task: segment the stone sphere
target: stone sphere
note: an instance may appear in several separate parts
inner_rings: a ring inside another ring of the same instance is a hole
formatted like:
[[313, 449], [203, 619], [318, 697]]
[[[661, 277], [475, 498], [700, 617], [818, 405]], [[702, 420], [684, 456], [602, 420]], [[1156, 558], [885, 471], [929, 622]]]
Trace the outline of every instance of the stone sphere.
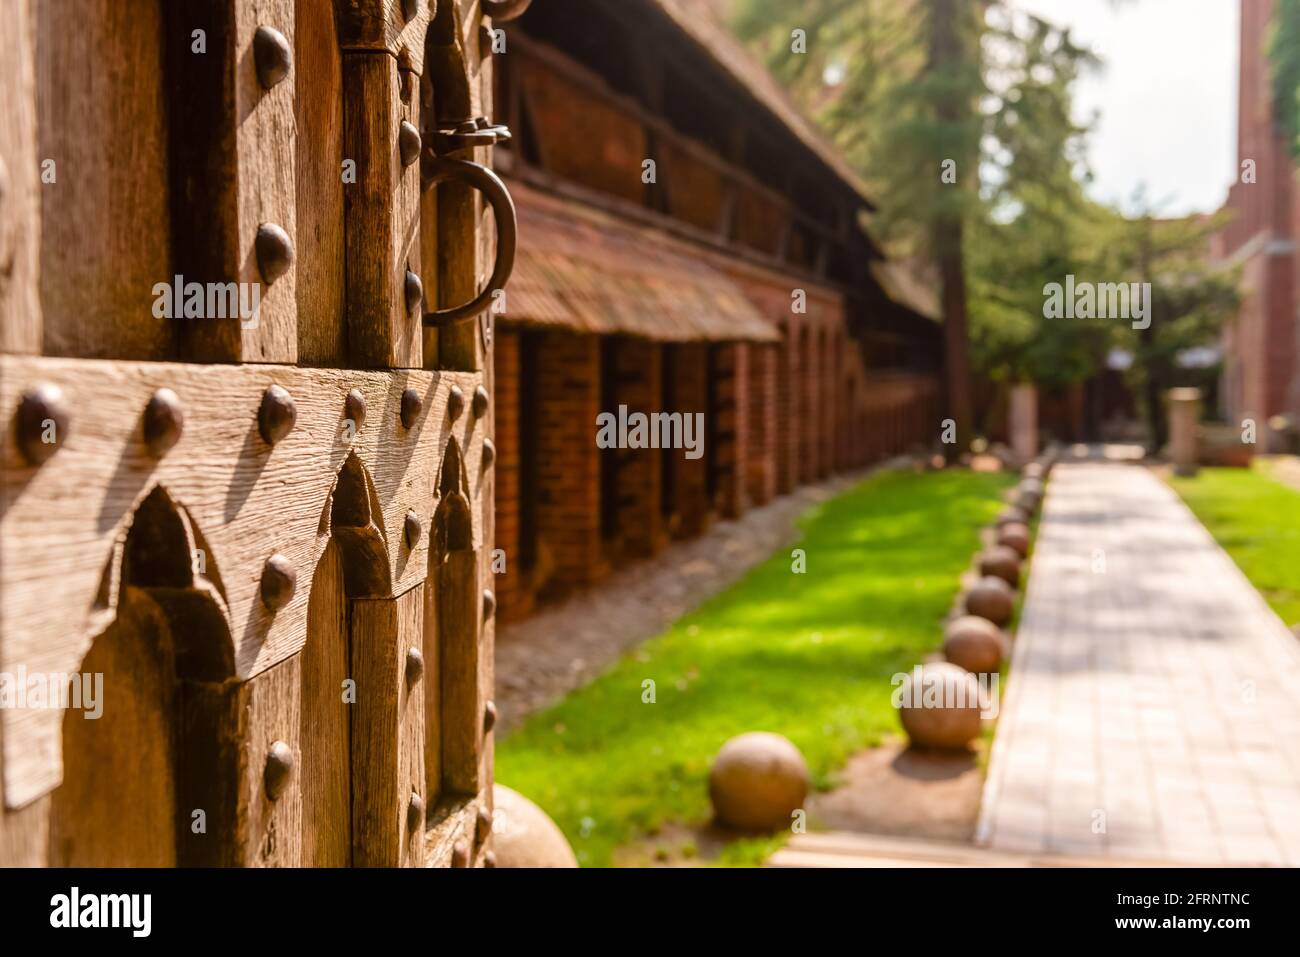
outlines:
[[1042, 499], [1041, 494], [1028, 490], [1017, 490], [1014, 501], [1015, 505], [1030, 515], [1036, 513], [1041, 504]]
[[804, 758], [796, 746], [782, 735], [766, 732], [749, 732], [733, 738], [725, 743], [714, 760], [709, 779], [710, 795], [717, 820], [730, 827], [750, 831], [774, 831], [790, 826], [793, 811], [803, 806], [809, 784], [809, 774]]
[[1012, 548], [999, 544], [979, 555], [978, 565], [981, 576], [992, 576], [1002, 579], [1013, 588], [1019, 588], [1021, 558], [1020, 554]]
[[975, 674], [995, 673], [1008, 652], [1009, 644], [1005, 635], [998, 627], [985, 618], [974, 616], [962, 616], [952, 621], [945, 630], [943, 653], [947, 661]]
[[1028, 555], [1029, 547], [1029, 530], [1027, 525], [1023, 523], [1011, 523], [1002, 527], [998, 532], [997, 545], [1010, 548], [1017, 552], [1022, 558]]
[[497, 867], [524, 868], [574, 868], [578, 866], [576, 858], [567, 840], [558, 827], [540, 807], [516, 791], [496, 783], [493, 788], [494, 810], [492, 832], [492, 846], [495, 853]]
[[1022, 476], [1027, 479], [1042, 479], [1044, 475], [1044, 467], [1040, 462], [1034, 461], [1026, 464], [1021, 471]]
[[1009, 505], [1000, 512], [996, 520], [996, 526], [1000, 529], [1009, 524], [1017, 523], [1026, 525], [1030, 517], [1028, 513], [1023, 509], [1014, 505]]
[[952, 663], [936, 662], [920, 665], [909, 674], [897, 691], [895, 700], [903, 727], [913, 746], [923, 748], [950, 749], [964, 749], [981, 733], [980, 689], [975, 675]]
[[1022, 479], [1018, 486], [1018, 490], [1022, 493], [1030, 493], [1041, 497], [1045, 490], [1043, 482], [1039, 478], [1027, 477]]
[[971, 588], [966, 597], [966, 609], [969, 614], [985, 618], [997, 626], [1005, 625], [1012, 617], [1014, 610], [1014, 593], [1011, 587], [1000, 578], [987, 576], [982, 578]]

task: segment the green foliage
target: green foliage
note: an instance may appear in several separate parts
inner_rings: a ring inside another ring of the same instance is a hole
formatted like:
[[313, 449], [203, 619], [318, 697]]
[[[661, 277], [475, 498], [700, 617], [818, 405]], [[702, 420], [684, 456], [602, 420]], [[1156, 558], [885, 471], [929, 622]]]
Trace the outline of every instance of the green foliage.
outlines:
[[[674, 823], [704, 824], [710, 816], [706, 777], [712, 756], [729, 737], [754, 729], [785, 734], [803, 751], [817, 784], [823, 787], [854, 752], [899, 729], [890, 700], [892, 675], [908, 670], [941, 641], [941, 624], [979, 539], [977, 530], [998, 512], [998, 494], [1012, 482], [1006, 475], [955, 472], [886, 473], [811, 511], [801, 520], [808, 572], [793, 574], [789, 551], [781, 551], [729, 589], [674, 624], [667, 633], [632, 652], [599, 679], [537, 715], [496, 745], [496, 779], [533, 799], [556, 819], [585, 865], [609, 865], [614, 849]], [[720, 863], [757, 863], [774, 845], [767, 836], [729, 847]], [[642, 703], [642, 681], [655, 680], [657, 703]]]
[[1171, 483], [1196, 515], [1234, 560], [1283, 621], [1290, 627], [1300, 626], [1300, 493], [1268, 476], [1265, 468], [1258, 465], [1255, 470], [1220, 468], [1202, 469], [1195, 478], [1173, 478]]
[[1272, 70], [1274, 111], [1278, 124], [1287, 135], [1292, 155], [1300, 160], [1300, 0], [1278, 0], [1269, 47]]

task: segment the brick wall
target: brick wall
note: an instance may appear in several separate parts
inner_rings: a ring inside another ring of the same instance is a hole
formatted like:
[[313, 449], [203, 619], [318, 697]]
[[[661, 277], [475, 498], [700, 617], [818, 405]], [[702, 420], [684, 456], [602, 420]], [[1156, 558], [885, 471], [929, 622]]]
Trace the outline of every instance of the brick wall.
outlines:
[[717, 471], [714, 499], [719, 514], [729, 518], [739, 517], [749, 506], [746, 479], [752, 424], [749, 403], [750, 354], [746, 346], [738, 343], [722, 343], [711, 346], [710, 387], [712, 391], [711, 411], [715, 422], [709, 433], [715, 444], [713, 456]]
[[507, 572], [495, 576], [493, 586], [498, 602], [498, 615], [502, 621], [516, 620], [526, 616], [532, 608], [531, 593], [524, 581], [520, 543], [520, 334], [498, 329], [494, 347], [495, 435], [497, 457], [494, 470], [495, 484], [495, 546], [505, 552]]
[[760, 505], [770, 501], [776, 495], [777, 481], [777, 383], [780, 346], [776, 344], [751, 343], [742, 347], [748, 352], [747, 450], [746, 489], [751, 505]]
[[[660, 507], [663, 457], [658, 449], [618, 450], [601, 450], [600, 455], [618, 455], [617, 488], [617, 533], [614, 540], [606, 545], [611, 561], [653, 555], [668, 542]], [[616, 337], [608, 354], [612, 359], [614, 408], [601, 410], [617, 413], [617, 404], [627, 405], [629, 413], [638, 412], [649, 414], [660, 410], [662, 392], [662, 367], [663, 345], [646, 340]]]
[[538, 487], [537, 518], [538, 554], [534, 584], [540, 594], [556, 598], [579, 586], [593, 584], [609, 572], [601, 537], [600, 468], [595, 440], [597, 415], [601, 410], [601, 348], [598, 336], [547, 332], [540, 337], [538, 359]]
[[[665, 482], [672, 483], [671, 498], [675, 510], [668, 520], [668, 532], [675, 538], [694, 538], [706, 531], [712, 522], [713, 512], [709, 494], [709, 468], [715, 452], [711, 443], [705, 441], [703, 455], [696, 459], [686, 459], [684, 449], [664, 450], [673, 459]], [[709, 407], [709, 345], [702, 343], [687, 343], [665, 346], [672, 352], [665, 380], [664, 412], [703, 413], [707, 419]]]

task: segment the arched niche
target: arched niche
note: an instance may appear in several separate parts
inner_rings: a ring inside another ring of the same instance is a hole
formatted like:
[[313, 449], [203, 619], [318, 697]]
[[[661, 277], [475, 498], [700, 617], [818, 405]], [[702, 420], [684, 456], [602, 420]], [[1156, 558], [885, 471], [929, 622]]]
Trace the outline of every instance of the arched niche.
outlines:
[[350, 453], [340, 470], [322, 518], [322, 528], [329, 538], [315, 569], [308, 606], [306, 642], [300, 655], [301, 696], [300, 731], [302, 818], [301, 865], [339, 868], [353, 863], [353, 745], [356, 695], [360, 693], [350, 682], [353, 672], [350, 608], [352, 599], [387, 595], [392, 585], [381, 513], [371, 477], [356, 453]]
[[430, 794], [476, 795], [482, 783], [483, 697], [480, 639], [483, 598], [479, 583], [479, 552], [474, 547], [473, 523], [464, 458], [455, 437], [448, 440], [438, 478], [438, 505], [434, 514], [429, 553], [429, 573], [425, 586], [424, 655], [427, 662], [436, 662], [437, 681], [426, 681], [425, 742], [426, 791]]
[[63, 781], [51, 794], [49, 861], [52, 866], [167, 866], [220, 864], [233, 836], [235, 801], [226, 786], [235, 780], [237, 759], [220, 734], [234, 672], [234, 648], [213, 555], [197, 544], [202, 539], [185, 510], [157, 485], [136, 508], [124, 539], [116, 546], [101, 596], [108, 624], [96, 637], [68, 686], [71, 707], [64, 713], [62, 735]]

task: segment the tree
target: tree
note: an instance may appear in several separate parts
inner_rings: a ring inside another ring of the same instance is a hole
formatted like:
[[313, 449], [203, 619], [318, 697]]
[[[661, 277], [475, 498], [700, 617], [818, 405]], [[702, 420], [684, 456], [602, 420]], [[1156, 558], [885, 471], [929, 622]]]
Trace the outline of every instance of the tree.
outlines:
[[[1072, 330], [1040, 327], [1044, 275], [1056, 277], [1075, 259], [1073, 223], [1089, 208], [1077, 178], [1082, 159], [1081, 129], [1072, 118], [1070, 85], [1092, 58], [1056, 26], [992, 0], [812, 0], [794, 6], [782, 0], [747, 0], [740, 8], [736, 29], [753, 42], [806, 108], [813, 110], [838, 146], [883, 198], [872, 227], [896, 258], [929, 260], [940, 284], [947, 355], [949, 408], [960, 429], [959, 449], [973, 430], [969, 364], [974, 336], [974, 358], [995, 375], [1034, 375], [1038, 369], [1084, 375], [1081, 361], [1059, 362], [1062, 351], [1073, 360], [1092, 347]], [[795, 27], [806, 31], [806, 52], [798, 52], [788, 40]]]
[[1300, 0], [1278, 0], [1269, 45], [1269, 52], [1273, 84], [1273, 100], [1275, 115], [1280, 128], [1286, 133], [1292, 154], [1300, 160]]

